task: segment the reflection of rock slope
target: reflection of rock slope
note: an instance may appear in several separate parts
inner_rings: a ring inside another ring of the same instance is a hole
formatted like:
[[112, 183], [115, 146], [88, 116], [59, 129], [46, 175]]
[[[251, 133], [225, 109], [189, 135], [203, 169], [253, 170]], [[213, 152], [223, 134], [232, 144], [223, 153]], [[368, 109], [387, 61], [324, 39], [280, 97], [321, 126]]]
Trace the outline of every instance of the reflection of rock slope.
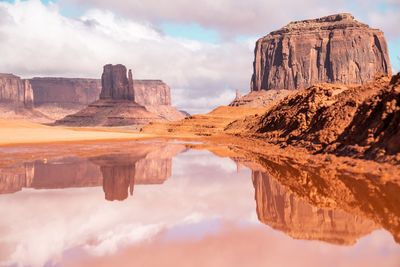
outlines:
[[11, 193], [19, 191], [23, 188], [46, 189], [103, 186], [107, 200], [122, 200], [127, 198], [129, 187], [132, 195], [134, 184], [161, 184], [171, 176], [172, 166], [172, 157], [186, 149], [184, 145], [164, 144], [154, 144], [138, 143], [134, 147], [127, 149], [127, 154], [115, 154], [98, 156], [87, 159], [83, 158], [66, 158], [54, 160], [49, 159], [45, 162], [37, 161], [30, 163], [22, 163], [21, 165], [0, 169], [0, 194]]
[[[241, 144], [243, 149], [235, 148], [229, 153], [235, 155], [236, 160], [252, 168], [248, 163], [272, 177], [294, 195], [313, 206], [325, 209], [339, 209], [355, 216], [373, 221], [377, 226], [385, 229], [392, 234], [396, 242], [400, 242], [400, 173], [397, 167], [386, 164], [380, 164], [375, 162], [330, 156], [310, 155], [298, 150], [282, 150], [272, 146], [265, 150], [265, 143], [255, 140], [251, 142], [246, 141]], [[252, 147], [252, 151], [248, 151], [248, 147]]]
[[318, 208], [309, 204], [292, 193], [288, 192], [285, 188], [267, 174], [260, 171], [253, 171], [252, 176], [253, 182], [255, 189], [255, 196], [257, 207], [257, 213], [259, 220], [275, 229], [282, 231], [296, 239], [319, 240], [342, 245], [350, 245], [355, 243], [357, 239], [369, 233], [376, 227], [373, 222], [348, 213], [340, 210], [325, 208]]
[[21, 166], [16, 168], [8, 168], [0, 169], [0, 194], [13, 193], [19, 191], [24, 187], [30, 187], [34, 176], [34, 163], [26, 163]]

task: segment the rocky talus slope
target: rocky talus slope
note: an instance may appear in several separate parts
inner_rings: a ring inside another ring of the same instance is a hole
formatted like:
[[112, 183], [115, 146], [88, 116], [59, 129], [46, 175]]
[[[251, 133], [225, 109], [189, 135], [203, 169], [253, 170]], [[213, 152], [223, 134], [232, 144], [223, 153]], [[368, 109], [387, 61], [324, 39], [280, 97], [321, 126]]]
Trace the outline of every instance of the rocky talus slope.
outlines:
[[362, 84], [372, 80], [377, 73], [391, 75], [391, 70], [387, 47], [383, 32], [377, 29], [372, 29], [367, 25], [355, 20], [351, 14], [344, 13], [308, 20], [292, 22], [280, 29], [271, 33], [257, 41], [255, 49], [255, 57], [253, 67], [253, 74], [251, 82], [251, 91], [274, 89], [293, 89], [306, 88], [318, 83]]
[[342, 155], [363, 157], [377, 160], [391, 158], [396, 161], [400, 161], [400, 75], [398, 74], [391, 79], [385, 76], [379, 77], [375, 81], [359, 86], [349, 86], [326, 84], [316, 85], [304, 90], [300, 90], [296, 94], [289, 96], [271, 108], [261, 117], [251, 117], [231, 123], [225, 130], [230, 133], [261, 138], [266, 141], [284, 145], [288, 144], [304, 146], [315, 152], [331, 152]]
[[281, 100], [293, 92], [293, 90], [283, 90], [285, 89], [280, 90], [270, 89], [272, 90], [267, 90], [253, 91], [245, 95], [240, 97], [236, 97], [229, 105], [235, 107], [245, 107], [258, 108], [267, 107]]
[[190, 137], [197, 136], [209, 136], [222, 134], [224, 130], [229, 124], [238, 119], [248, 116], [265, 112], [265, 108], [234, 107], [226, 106], [221, 106], [206, 114], [200, 114], [187, 117], [185, 119], [173, 122], [152, 122], [148, 125], [142, 128], [142, 132], [147, 133], [169, 136], [173, 135]]

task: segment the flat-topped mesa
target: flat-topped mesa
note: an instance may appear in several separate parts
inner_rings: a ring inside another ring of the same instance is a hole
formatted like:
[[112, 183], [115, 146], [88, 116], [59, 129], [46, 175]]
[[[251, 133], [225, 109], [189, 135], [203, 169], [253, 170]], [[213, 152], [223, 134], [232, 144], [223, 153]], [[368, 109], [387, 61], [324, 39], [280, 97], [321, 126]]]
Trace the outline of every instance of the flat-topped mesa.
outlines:
[[254, 71], [251, 82], [251, 91], [275, 89], [301, 89], [319, 83], [362, 84], [372, 80], [378, 74], [391, 75], [391, 70], [387, 47], [383, 32], [377, 29], [372, 29], [367, 25], [356, 21], [351, 14], [343, 13], [315, 19], [292, 22], [280, 29], [272, 32], [266, 36], [259, 39], [256, 43], [253, 67]]
[[81, 108], [99, 99], [99, 95], [101, 91], [101, 79], [75, 78], [53, 77], [36, 77], [29, 80], [31, 85], [32, 85], [34, 97], [34, 104], [36, 107], [44, 105], [56, 105], [68, 107], [69, 106], [80, 106]]
[[31, 85], [29, 81], [12, 74], [0, 74], [0, 102], [6, 103], [16, 107], [21, 107], [29, 109], [33, 109], [33, 93]]
[[135, 101], [140, 104], [146, 106], [158, 106], [160, 105], [171, 106], [171, 89], [167, 84], [160, 80], [134, 80]]
[[102, 89], [100, 95], [100, 99], [128, 100], [135, 100], [134, 93], [132, 74], [131, 70], [129, 70], [129, 80], [127, 74], [127, 70], [125, 66], [120, 64], [115, 65], [109, 64], [104, 66], [103, 70], [102, 79]]

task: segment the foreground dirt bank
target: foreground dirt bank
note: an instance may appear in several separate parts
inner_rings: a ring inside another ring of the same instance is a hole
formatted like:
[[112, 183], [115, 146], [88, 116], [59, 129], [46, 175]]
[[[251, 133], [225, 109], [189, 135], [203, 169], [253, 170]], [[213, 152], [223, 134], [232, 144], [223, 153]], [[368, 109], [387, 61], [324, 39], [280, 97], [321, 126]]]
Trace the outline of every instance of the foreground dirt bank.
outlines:
[[261, 116], [254, 116], [235, 121], [225, 128], [225, 132], [247, 138], [256, 138], [284, 146], [288, 145], [305, 147], [314, 153], [330, 153], [338, 155], [370, 159], [381, 161], [391, 161], [400, 162], [400, 73], [391, 78], [384, 76], [378, 78], [374, 81], [360, 86], [349, 86], [326, 84], [316, 85], [289, 96], [278, 103]]

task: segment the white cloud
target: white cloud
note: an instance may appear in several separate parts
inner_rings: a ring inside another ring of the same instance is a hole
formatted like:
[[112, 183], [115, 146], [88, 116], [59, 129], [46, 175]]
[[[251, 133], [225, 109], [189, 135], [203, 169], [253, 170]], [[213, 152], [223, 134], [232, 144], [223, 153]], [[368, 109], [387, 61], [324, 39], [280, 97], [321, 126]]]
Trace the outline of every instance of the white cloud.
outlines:
[[112, 10], [127, 17], [138, 19], [145, 21], [150, 21], [155, 24], [162, 22], [193, 23], [197, 23], [205, 27], [218, 30], [224, 36], [229, 37], [241, 34], [251, 34], [259, 35], [265, 33], [283, 25], [294, 19], [302, 19], [314, 17], [317, 14], [328, 14], [332, 12], [338, 12], [345, 2], [344, 0], [331, 1], [323, 0], [307, 0], [299, 1], [291, 0], [279, 1], [257, 0], [248, 1], [232, 0], [209, 0], [197, 1], [175, 0], [149, 0], [145, 1], [135, 0], [130, 1], [116, 0], [111, 2], [106, 0], [62, 0], [61, 5], [76, 5], [85, 8], [94, 6]]
[[[359, 20], [384, 30], [389, 40], [397, 40], [400, 36], [398, 13], [399, 7], [396, 1], [381, 1], [387, 5], [386, 10], [380, 11], [376, 9], [377, 2], [372, 0], [347, 2], [343, 0], [329, 1], [306, 0], [302, 1], [269, 1], [259, 0], [247, 1], [225, 0], [210, 0], [198, 2], [179, 0], [168, 1], [150, 0], [145, 1], [63, 0], [45, 6], [38, 0], [18, 1], [14, 4], [0, 2], [0, 49], [2, 56], [0, 63], [0, 72], [11, 72], [25, 77], [38, 76], [100, 77], [103, 65], [109, 63], [121, 63], [133, 69], [135, 78], [162, 79], [172, 87], [173, 104], [191, 113], [206, 112], [219, 105], [228, 104], [232, 99], [236, 88], [247, 93], [252, 71], [253, 52], [255, 39], [292, 21], [346, 11], [353, 12]], [[162, 22], [194, 23], [216, 31], [223, 37], [219, 43], [215, 44], [170, 37], [157, 28]], [[60, 13], [66, 5], [82, 8], [81, 15], [75, 18], [62, 16]]]
[[[399, 13], [400, 4], [399, 0], [354, 0], [349, 1], [341, 0], [284, 0], [280, 1], [266, 0], [252, 0], [248, 1], [230, 0], [208, 0], [195, 2], [183, 0], [149, 0], [145, 1], [137, 0], [126, 1], [122, 0], [115, 0], [111, 2], [106, 0], [61, 0], [61, 5], [76, 5], [85, 8], [93, 6], [111, 10], [125, 16], [151, 22], [156, 25], [161, 22], [194, 23], [219, 31], [223, 36], [252, 35], [260, 36], [280, 27], [294, 20], [311, 18], [341, 12], [351, 12], [357, 17], [364, 18], [366, 23], [370, 23], [374, 26], [381, 26], [380, 24], [374, 25], [374, 20], [368, 19], [376, 13], [381, 19], [385, 19], [387, 13]], [[389, 31], [384, 24], [382, 30]]]
[[163, 34], [147, 23], [139, 23], [129, 19], [119, 17], [112, 12], [96, 9], [89, 9], [79, 18], [75, 19], [62, 16], [56, 3], [46, 6], [37, 0], [18, 2], [14, 4], [0, 3], [0, 12], [3, 16], [0, 22], [0, 49], [3, 55], [0, 64], [0, 72], [10, 72], [24, 76], [100, 77], [103, 65], [109, 63], [121, 63], [133, 69], [135, 78], [163, 79], [173, 88], [173, 101], [180, 108], [191, 112], [196, 111], [203, 112], [214, 106], [230, 103], [231, 98], [227, 99], [221, 97], [238, 87], [247, 90], [251, 72], [252, 51], [245, 42], [235, 42], [216, 44], [205, 43], [189, 40], [172, 38]]

